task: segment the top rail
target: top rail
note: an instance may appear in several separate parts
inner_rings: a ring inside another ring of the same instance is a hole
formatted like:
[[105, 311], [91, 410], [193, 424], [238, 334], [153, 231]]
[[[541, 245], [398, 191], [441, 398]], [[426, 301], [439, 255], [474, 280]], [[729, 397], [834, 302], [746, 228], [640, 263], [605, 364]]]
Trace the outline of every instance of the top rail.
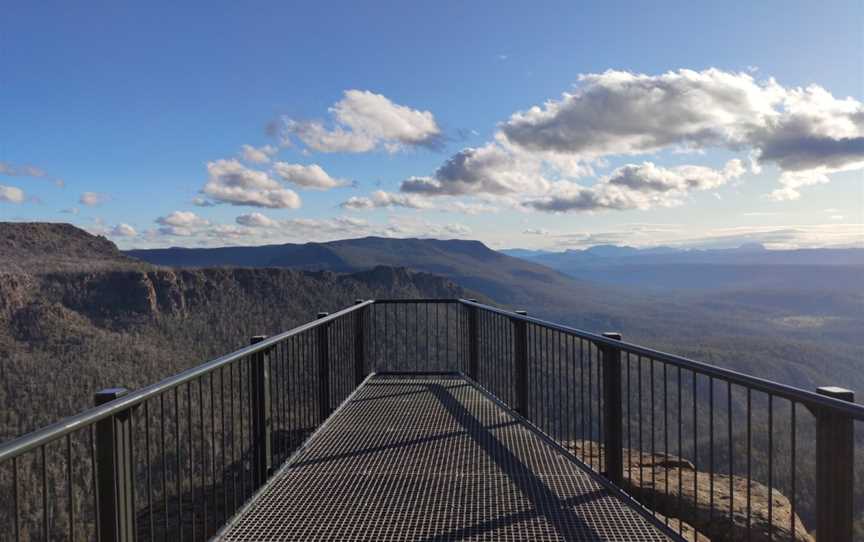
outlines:
[[265, 351], [281, 341], [337, 319], [344, 315], [373, 304], [374, 300], [367, 300], [324, 317], [312, 321], [264, 340], [189, 369], [100, 406], [89, 409], [38, 430], [23, 435], [0, 446], [0, 463], [13, 458], [101, 420], [136, 406], [148, 400], [238, 360], [259, 352]]
[[864, 421], [864, 405], [845, 401], [825, 396], [806, 390], [676, 355], [663, 352], [626, 342], [609, 338], [602, 335], [487, 305], [466, 299], [458, 299], [459, 303], [465, 305], [541, 326], [588, 340], [598, 345], [611, 347], [623, 351], [652, 358], [656, 360], [699, 373], [797, 402], [811, 408], [822, 408], [846, 415], [856, 420]]

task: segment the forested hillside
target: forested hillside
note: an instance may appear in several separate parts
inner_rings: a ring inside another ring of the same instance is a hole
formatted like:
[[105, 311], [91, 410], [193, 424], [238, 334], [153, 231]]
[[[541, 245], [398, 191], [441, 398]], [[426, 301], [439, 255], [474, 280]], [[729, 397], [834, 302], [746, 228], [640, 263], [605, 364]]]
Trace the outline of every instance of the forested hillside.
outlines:
[[318, 311], [333, 311], [351, 304], [358, 298], [389, 297], [455, 297], [467, 295], [464, 290], [446, 279], [405, 270], [383, 267], [355, 274], [337, 275], [330, 272], [304, 272], [281, 269], [238, 269], [127, 271], [106, 271], [89, 273], [3, 274], [0, 278], [0, 442], [91, 406], [93, 392], [103, 387], [122, 386], [134, 389], [248, 344], [249, 336], [282, 332], [314, 318]]

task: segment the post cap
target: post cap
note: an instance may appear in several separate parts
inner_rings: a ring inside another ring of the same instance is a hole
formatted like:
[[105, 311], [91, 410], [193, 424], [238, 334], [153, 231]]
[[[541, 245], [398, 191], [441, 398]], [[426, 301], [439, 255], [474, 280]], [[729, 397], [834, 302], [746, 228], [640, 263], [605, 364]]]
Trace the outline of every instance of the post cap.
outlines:
[[325, 312], [323, 311], [317, 313], [317, 318], [320, 318], [318, 319], [325, 317], [329, 315], [329, 312]]
[[528, 313], [527, 310], [515, 310], [514, 313], [519, 315], [526, 316], [527, 316]]
[[825, 386], [823, 387], [818, 387], [816, 392], [822, 395], [841, 400], [850, 402], [854, 402], [854, 391], [836, 386]]
[[620, 332], [606, 332], [602, 333], [603, 338], [604, 337], [615, 340], [622, 340], [622, 336]]
[[268, 337], [265, 335], [255, 335], [250, 338], [250, 344], [254, 345], [255, 344], [259, 343], [265, 340]]
[[98, 391], [94, 394], [94, 402], [96, 406], [99, 406], [124, 396], [130, 392], [127, 388], [119, 387], [109, 388]]

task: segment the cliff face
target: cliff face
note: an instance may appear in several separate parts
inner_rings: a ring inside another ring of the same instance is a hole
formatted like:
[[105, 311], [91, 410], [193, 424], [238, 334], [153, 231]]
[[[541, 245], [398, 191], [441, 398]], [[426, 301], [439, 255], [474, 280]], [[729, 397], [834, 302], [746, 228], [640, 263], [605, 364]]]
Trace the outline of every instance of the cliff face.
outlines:
[[[33, 275], [22, 273], [5, 273], [0, 284], [0, 319], [15, 319], [17, 311], [35, 302], [58, 305], [92, 319], [96, 325], [114, 328], [121, 328], [159, 318], [189, 316], [216, 306], [222, 306], [232, 298], [271, 300], [275, 299], [319, 301], [309, 311], [318, 306], [349, 305], [355, 298], [390, 297], [458, 297], [466, 295], [465, 290], [448, 280], [429, 274], [412, 272], [403, 268], [379, 267], [368, 271], [345, 275], [328, 272], [305, 272], [282, 269], [231, 269], [227, 268], [188, 270], [120, 271]], [[341, 299], [330, 298], [341, 293]]]
[[90, 406], [94, 390], [111, 386], [140, 387], [248, 344], [249, 336], [282, 332], [313, 319], [318, 311], [334, 311], [352, 304], [357, 299], [404, 297], [478, 297], [442, 277], [400, 269], [381, 267], [355, 274], [267, 269], [130, 270], [40, 273], [0, 273], [0, 441], [41, 426]]

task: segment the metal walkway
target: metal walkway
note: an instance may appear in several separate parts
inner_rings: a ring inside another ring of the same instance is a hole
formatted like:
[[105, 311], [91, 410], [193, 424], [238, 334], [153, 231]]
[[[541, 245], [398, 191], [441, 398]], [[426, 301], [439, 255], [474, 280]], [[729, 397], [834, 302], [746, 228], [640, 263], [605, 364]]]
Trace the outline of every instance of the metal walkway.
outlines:
[[344, 541], [485, 540], [664, 541], [671, 538], [559, 448], [468, 381], [453, 375], [373, 375], [354, 393], [216, 537], [228, 541], [309, 540], [337, 540]]

